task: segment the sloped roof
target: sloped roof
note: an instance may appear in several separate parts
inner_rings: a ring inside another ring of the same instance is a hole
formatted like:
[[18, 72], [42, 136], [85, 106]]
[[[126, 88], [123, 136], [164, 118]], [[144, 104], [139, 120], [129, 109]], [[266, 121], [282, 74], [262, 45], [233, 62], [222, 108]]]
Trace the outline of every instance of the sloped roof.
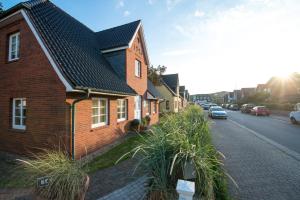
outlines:
[[33, 0], [18, 4], [14, 7], [8, 10], [2, 17], [8, 13], [17, 9], [23, 8], [29, 17], [51, 55], [54, 60], [67, 81], [76, 89], [91, 89], [99, 92], [119, 94], [132, 95], [136, 94], [134, 90], [123, 80], [116, 74], [112, 67], [100, 52], [98, 42], [98, 37], [94, 32], [59, 8], [48, 0]]
[[179, 92], [180, 96], [184, 97], [185, 91], [185, 86], [179, 86]]
[[162, 96], [161, 95], [157, 90], [151, 81], [149, 79], [147, 80], [147, 84], [148, 92], [150, 92], [155, 98], [159, 99], [162, 99]]
[[162, 77], [164, 83], [168, 85], [168, 86], [175, 94], [177, 93], [176, 89], [178, 85], [179, 81], [178, 74], [166, 74], [168, 75], [164, 75], [160, 76]]
[[133, 22], [119, 26], [104, 30], [100, 31], [96, 33], [100, 50], [104, 50], [111, 49], [119, 47], [123, 47], [129, 44], [137, 30], [141, 22], [142, 21], [138, 20]]

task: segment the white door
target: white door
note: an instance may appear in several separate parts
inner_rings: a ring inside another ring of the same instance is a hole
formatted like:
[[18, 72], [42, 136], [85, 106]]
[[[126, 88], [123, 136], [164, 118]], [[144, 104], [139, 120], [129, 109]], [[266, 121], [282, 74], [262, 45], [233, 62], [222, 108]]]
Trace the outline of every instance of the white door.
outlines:
[[135, 96], [135, 108], [134, 115], [135, 119], [137, 119], [141, 120], [141, 96]]

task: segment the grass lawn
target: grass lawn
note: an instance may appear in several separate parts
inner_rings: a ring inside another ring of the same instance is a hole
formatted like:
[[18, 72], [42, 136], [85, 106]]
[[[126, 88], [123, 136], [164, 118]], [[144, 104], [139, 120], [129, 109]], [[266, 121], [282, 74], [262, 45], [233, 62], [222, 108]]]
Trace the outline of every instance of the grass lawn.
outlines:
[[[142, 140], [142, 136], [138, 135], [136, 135], [129, 138], [122, 143], [116, 146], [107, 152], [102, 155], [97, 157], [90, 162], [84, 167], [85, 169], [88, 173], [92, 173], [99, 170], [115, 165], [116, 161], [117, 161], [125, 154], [130, 151], [134, 148], [139, 145]], [[123, 161], [131, 157], [132, 155], [133, 154], [128, 154], [122, 158], [119, 162]]]
[[31, 184], [28, 182], [26, 177], [24, 173], [24, 170], [20, 167], [16, 161], [12, 161], [2, 160], [0, 158], [0, 173], [0, 188], [22, 188], [29, 187], [35, 184], [36, 183], [31, 183]]

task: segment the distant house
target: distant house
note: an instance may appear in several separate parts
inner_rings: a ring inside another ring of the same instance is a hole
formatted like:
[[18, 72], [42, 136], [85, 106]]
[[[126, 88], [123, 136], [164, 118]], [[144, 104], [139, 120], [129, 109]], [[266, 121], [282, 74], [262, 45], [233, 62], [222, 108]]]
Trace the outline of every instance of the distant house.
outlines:
[[256, 88], [241, 88], [241, 100], [247, 99], [249, 97], [255, 94], [256, 90]]
[[265, 85], [266, 91], [270, 94], [270, 98], [274, 101], [283, 102], [288, 102], [295, 103], [300, 101], [300, 74], [298, 73], [292, 73], [288, 78], [284, 79], [277, 77], [272, 77]]
[[1, 87], [0, 100], [0, 150], [23, 154], [43, 148], [55, 148], [59, 146], [64, 147], [74, 157], [78, 158], [96, 150], [114, 141], [125, 134], [126, 128], [132, 119], [138, 119], [150, 115], [152, 124], [158, 122], [158, 99], [149, 86], [147, 78], [147, 71], [149, 60], [141, 21], [137, 21], [127, 24], [98, 32], [94, 32], [49, 1], [45, 0], [33, 0], [17, 4], [0, 15], [0, 83]]
[[169, 74], [167, 75], [162, 75], [161, 78], [161, 84], [155, 86], [156, 88], [162, 96], [164, 100], [164, 101], [160, 103], [160, 112], [178, 112], [180, 108], [181, 100], [179, 93], [179, 79], [178, 74]]
[[233, 102], [236, 103], [240, 101], [241, 99], [241, 90], [234, 90], [233, 93]]
[[179, 88], [179, 92], [181, 99], [181, 108], [185, 108], [187, 106], [188, 102], [188, 92], [185, 87], [186, 86], [180, 86]]

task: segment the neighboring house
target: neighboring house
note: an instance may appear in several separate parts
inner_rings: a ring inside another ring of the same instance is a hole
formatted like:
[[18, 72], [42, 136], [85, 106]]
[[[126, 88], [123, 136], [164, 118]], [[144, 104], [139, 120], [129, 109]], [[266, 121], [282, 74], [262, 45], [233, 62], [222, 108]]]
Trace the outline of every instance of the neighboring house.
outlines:
[[241, 100], [247, 99], [249, 97], [255, 94], [256, 90], [256, 88], [241, 88]]
[[[151, 113], [151, 124], [158, 122], [158, 100], [148, 97], [147, 81], [147, 69], [149, 62], [141, 21], [137, 21], [110, 29], [98, 32], [94, 32], [49, 1], [45, 0], [33, 0], [24, 3], [20, 3], [0, 15], [0, 104], [0, 150], [21, 154], [25, 154], [43, 148], [49, 148], [64, 147], [74, 157], [78, 158], [96, 150], [112, 142], [124, 134], [126, 128], [131, 120], [139, 119]], [[149, 107], [142, 106], [142, 102], [151, 102]]]
[[179, 93], [182, 101], [181, 102], [181, 107], [184, 108], [187, 106], [188, 102], [188, 92], [185, 88], [185, 86], [180, 86], [179, 89]]
[[234, 90], [233, 93], [233, 101], [234, 103], [238, 103], [241, 99], [241, 90]]
[[162, 75], [161, 78], [161, 84], [155, 86], [156, 88], [162, 96], [162, 98], [165, 100], [159, 104], [160, 106], [160, 111], [161, 113], [168, 112], [178, 112], [181, 101], [179, 94], [179, 81], [178, 74], [170, 74], [166, 75]]

